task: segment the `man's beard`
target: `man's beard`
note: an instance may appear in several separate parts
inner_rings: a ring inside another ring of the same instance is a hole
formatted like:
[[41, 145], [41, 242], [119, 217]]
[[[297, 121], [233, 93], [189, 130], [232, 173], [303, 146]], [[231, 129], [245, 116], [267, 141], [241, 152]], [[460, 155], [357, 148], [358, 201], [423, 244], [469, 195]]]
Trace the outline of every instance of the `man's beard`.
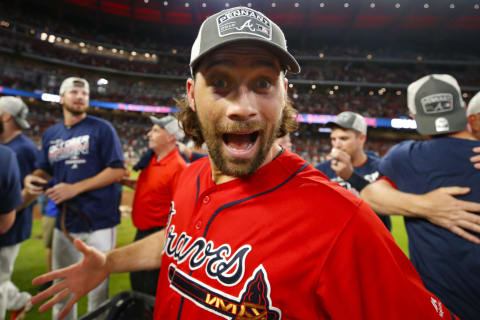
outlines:
[[73, 115], [75, 116], [79, 116], [85, 114], [86, 112], [86, 107], [80, 110], [76, 109], [70, 105], [65, 103], [63, 107]]
[[[240, 121], [236, 121], [228, 125], [224, 124], [218, 123], [214, 127], [210, 126], [205, 126], [199, 121], [203, 137], [208, 148], [209, 154], [215, 165], [223, 174], [236, 177], [243, 177], [251, 175], [256, 172], [265, 160], [278, 134], [280, 123], [268, 131], [265, 125], [257, 121], [253, 122]], [[257, 144], [257, 149], [253, 157], [247, 159], [239, 158], [231, 158], [226, 156], [223, 147], [223, 133], [227, 132], [244, 131], [248, 130], [259, 130], [259, 134]]]

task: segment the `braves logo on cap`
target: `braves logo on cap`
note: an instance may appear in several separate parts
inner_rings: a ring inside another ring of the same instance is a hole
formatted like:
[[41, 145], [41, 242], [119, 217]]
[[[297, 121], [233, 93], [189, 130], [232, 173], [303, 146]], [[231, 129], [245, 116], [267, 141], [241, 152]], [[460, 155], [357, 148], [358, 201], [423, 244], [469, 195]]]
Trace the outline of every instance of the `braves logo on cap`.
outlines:
[[268, 40], [272, 40], [272, 24], [269, 19], [259, 12], [246, 8], [234, 8], [226, 11], [221, 15], [217, 17], [217, 27], [219, 36], [223, 37], [235, 34], [249, 34], [261, 37]]
[[426, 114], [430, 114], [447, 112], [453, 110], [453, 95], [449, 93], [438, 93], [423, 97], [420, 101], [424, 111]]

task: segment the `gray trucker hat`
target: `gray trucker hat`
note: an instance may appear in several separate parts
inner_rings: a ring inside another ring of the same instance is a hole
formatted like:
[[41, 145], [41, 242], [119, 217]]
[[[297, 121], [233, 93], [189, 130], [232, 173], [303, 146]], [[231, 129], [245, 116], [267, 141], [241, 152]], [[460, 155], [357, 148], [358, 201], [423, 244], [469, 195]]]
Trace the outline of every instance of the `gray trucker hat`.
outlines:
[[252, 41], [266, 46], [274, 52], [278, 57], [280, 61], [287, 71], [294, 73], [300, 73], [300, 67], [297, 61], [288, 51], [285, 37], [278, 25], [273, 22], [261, 12], [245, 7], [233, 7], [217, 13], [205, 19], [201, 26], [197, 37], [192, 47], [191, 53], [190, 66], [193, 76], [193, 71], [197, 63], [206, 55], [216, 49], [228, 44], [241, 41]]
[[62, 83], [60, 87], [59, 94], [61, 96], [69, 89], [76, 87], [84, 88], [87, 92], [88, 95], [89, 93], [89, 84], [85, 79], [77, 77], [70, 77], [65, 79]]
[[184, 132], [182, 128], [180, 128], [179, 124], [178, 119], [171, 115], [169, 115], [162, 118], [158, 118], [154, 116], [150, 116], [150, 120], [151, 120], [153, 124], [155, 124], [169, 132], [169, 133], [174, 135], [177, 141], [181, 141], [185, 136]]
[[469, 116], [473, 114], [480, 114], [480, 92], [479, 92], [473, 97], [472, 97], [468, 104], [467, 111], [467, 116]]
[[31, 127], [27, 120], [28, 112], [29, 112], [28, 107], [23, 101], [23, 100], [17, 97], [9, 96], [0, 97], [0, 109], [8, 113], [13, 117], [16, 122], [22, 129], [27, 129]]
[[349, 129], [354, 130], [361, 133], [365, 135], [367, 134], [367, 124], [365, 118], [359, 114], [350, 111], [341, 112], [337, 117], [335, 121], [328, 122], [326, 125], [328, 127], [335, 127], [337, 126], [345, 129]]
[[466, 128], [467, 120], [466, 112], [458, 83], [451, 75], [445, 74], [432, 74], [423, 77], [409, 85], [407, 91], [407, 101], [409, 112], [413, 115], [417, 125], [417, 131], [423, 135], [438, 135], [451, 133], [461, 131]]

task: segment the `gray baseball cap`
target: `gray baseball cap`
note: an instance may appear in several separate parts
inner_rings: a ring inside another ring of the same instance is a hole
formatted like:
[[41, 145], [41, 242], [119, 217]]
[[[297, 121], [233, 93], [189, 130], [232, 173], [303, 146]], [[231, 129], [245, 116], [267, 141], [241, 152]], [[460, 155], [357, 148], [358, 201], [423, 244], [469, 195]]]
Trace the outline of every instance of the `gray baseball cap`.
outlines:
[[26, 119], [29, 111], [28, 106], [24, 103], [22, 99], [16, 97], [10, 96], [4, 96], [0, 98], [0, 110], [8, 113], [14, 118], [16, 122], [22, 129], [26, 129], [30, 128], [30, 125]]
[[285, 37], [278, 25], [273, 22], [261, 12], [245, 7], [233, 7], [217, 13], [205, 19], [201, 26], [197, 37], [192, 47], [191, 53], [190, 66], [193, 76], [193, 71], [197, 63], [206, 55], [216, 49], [229, 44], [241, 41], [257, 42], [269, 48], [278, 58], [287, 71], [294, 73], [300, 73], [300, 67], [297, 61], [288, 51]]
[[423, 77], [412, 83], [408, 86], [407, 93], [407, 101], [409, 112], [413, 115], [417, 125], [417, 131], [423, 135], [438, 135], [451, 133], [461, 131], [466, 128], [467, 120], [466, 112], [459, 85], [455, 78], [447, 74], [432, 74]]
[[467, 111], [467, 116], [469, 116], [473, 114], [480, 114], [480, 92], [479, 92], [473, 97], [472, 97], [468, 104]]
[[89, 84], [85, 79], [77, 77], [69, 77], [64, 80], [61, 85], [60, 88], [59, 93], [61, 97], [64, 93], [66, 91], [69, 89], [76, 87], [84, 88], [87, 92], [88, 95], [89, 93]]
[[341, 112], [337, 117], [335, 121], [328, 122], [325, 126], [330, 127], [340, 127], [346, 129], [350, 129], [356, 131], [365, 135], [367, 134], [367, 124], [365, 118], [359, 114], [349, 111]]
[[178, 119], [173, 116], [169, 115], [161, 118], [158, 118], [154, 116], [150, 116], [150, 120], [151, 120], [153, 124], [155, 124], [164, 129], [175, 136], [176, 140], [178, 141], [182, 140], [185, 136], [183, 129], [180, 128], [179, 125]]

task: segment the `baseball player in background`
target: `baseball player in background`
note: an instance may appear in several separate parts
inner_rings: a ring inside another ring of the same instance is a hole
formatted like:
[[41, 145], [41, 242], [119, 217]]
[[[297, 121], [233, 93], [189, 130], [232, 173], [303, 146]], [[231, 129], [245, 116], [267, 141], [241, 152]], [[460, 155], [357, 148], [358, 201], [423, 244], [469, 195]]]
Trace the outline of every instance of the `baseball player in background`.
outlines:
[[[434, 74], [423, 77], [409, 85], [407, 95], [408, 107], [417, 122], [417, 129], [422, 135], [432, 137], [426, 141], [406, 141], [394, 146], [380, 162], [379, 169], [384, 177], [364, 188], [361, 195], [377, 212], [403, 214], [409, 239], [410, 258], [420, 275], [426, 287], [438, 296], [446, 306], [462, 319], [477, 319], [480, 314], [480, 242], [480, 204], [465, 201], [480, 202], [480, 171], [473, 166], [469, 159], [476, 154], [471, 149], [480, 147], [480, 142], [466, 129], [467, 118], [458, 82], [451, 75], [438, 75]], [[434, 193], [445, 196], [436, 201], [440, 212], [432, 212], [420, 215], [410, 208], [423, 203], [420, 197], [411, 201], [406, 193], [415, 194]], [[448, 215], [443, 212], [452, 209], [447, 195], [458, 195], [458, 204]], [[395, 192], [395, 188], [404, 193]]]
[[[181, 173], [187, 166], [176, 145], [177, 140], [182, 140], [185, 134], [178, 124], [178, 120], [174, 117], [169, 115], [162, 118], [150, 117], [153, 124], [152, 128], [147, 134], [149, 148], [154, 151], [146, 167], [142, 169], [138, 179], [124, 178], [122, 183], [135, 189], [132, 213], [132, 221], [137, 229], [134, 241], [137, 241], [165, 228], [168, 220], [173, 193]], [[130, 281], [133, 290], [155, 296], [159, 274], [159, 269], [130, 272]]]
[[[74, 246], [69, 237], [78, 238], [95, 248], [104, 252], [114, 248], [116, 239], [116, 226], [120, 221], [119, 207], [121, 195], [121, 184], [115, 183], [120, 181], [125, 173], [123, 157], [119, 138], [113, 126], [108, 121], [86, 114], [89, 103], [89, 83], [81, 78], [71, 77], [64, 80], [60, 87], [60, 101], [63, 111], [64, 119], [46, 130], [42, 136], [42, 148], [36, 170], [25, 178], [25, 185], [29, 194], [34, 197], [44, 192], [44, 186], [53, 177], [56, 184], [52, 187], [46, 189], [45, 194], [57, 204], [58, 210], [56, 225], [53, 236], [52, 251], [52, 266], [54, 270], [70, 266], [81, 260], [82, 255]], [[94, 310], [108, 298], [108, 278], [101, 283], [96, 283], [96, 288], [89, 293], [88, 310]], [[65, 305], [68, 293], [64, 291], [59, 296], [58, 304], [53, 308], [53, 318], [57, 319], [59, 312]], [[76, 305], [66, 318], [77, 319]]]
[[478, 92], [469, 102], [467, 109], [467, 116], [469, 127], [470, 132], [474, 135], [476, 139], [480, 140], [480, 92]]
[[[364, 147], [367, 136], [367, 124], [365, 118], [359, 114], [350, 111], [346, 111], [339, 114], [335, 120], [327, 123], [326, 126], [332, 128], [330, 138], [332, 149], [330, 153], [330, 159], [317, 165], [315, 168], [321, 171], [333, 182], [335, 182], [358, 196], [363, 186], [367, 183], [375, 181], [379, 177], [378, 166], [380, 161], [379, 157], [371, 152], [365, 152]], [[387, 228], [391, 229], [390, 217], [383, 215], [379, 215], [379, 217]]]
[[[20, 292], [16, 285], [11, 281], [11, 277], [14, 270], [15, 261], [18, 255], [21, 243], [30, 238], [32, 229], [33, 217], [33, 204], [26, 206], [18, 207], [14, 224], [5, 234], [0, 235], [0, 280], [4, 284], [0, 286], [0, 295], [8, 298], [9, 302], [8, 309], [13, 310], [17, 313], [22, 312], [22, 309], [28, 309], [27, 305], [31, 297], [28, 292]], [[23, 186], [23, 179], [35, 169], [35, 164], [38, 150], [35, 144], [21, 132], [31, 127], [27, 121], [28, 111], [28, 106], [19, 98], [11, 96], [4, 96], [0, 98], [0, 142], [11, 149], [15, 152], [20, 170], [20, 178]], [[0, 314], [0, 320], [6, 315]]]
[[59, 300], [57, 293], [73, 295], [63, 315], [75, 301], [113, 272], [129, 271], [161, 266], [154, 319], [409, 319], [453, 319], [449, 311], [435, 296], [425, 289], [416, 271], [372, 210], [359, 198], [329, 180], [298, 156], [287, 151], [273, 141], [296, 129], [295, 112], [288, 98], [286, 72], [298, 73], [301, 67], [287, 50], [285, 38], [280, 28], [262, 13], [246, 7], [234, 7], [209, 16], [202, 24], [191, 53], [192, 78], [186, 80], [187, 96], [179, 107], [179, 118], [185, 131], [200, 145], [205, 141], [210, 157], [195, 161], [183, 171], [173, 198], [169, 221], [165, 230], [125, 247], [102, 253], [77, 239], [74, 244], [85, 256], [82, 263], [38, 277], [32, 282], [37, 285], [53, 279], [64, 279], [31, 299], [35, 304], [53, 295], [53, 298], [39, 309], [44, 310]]

